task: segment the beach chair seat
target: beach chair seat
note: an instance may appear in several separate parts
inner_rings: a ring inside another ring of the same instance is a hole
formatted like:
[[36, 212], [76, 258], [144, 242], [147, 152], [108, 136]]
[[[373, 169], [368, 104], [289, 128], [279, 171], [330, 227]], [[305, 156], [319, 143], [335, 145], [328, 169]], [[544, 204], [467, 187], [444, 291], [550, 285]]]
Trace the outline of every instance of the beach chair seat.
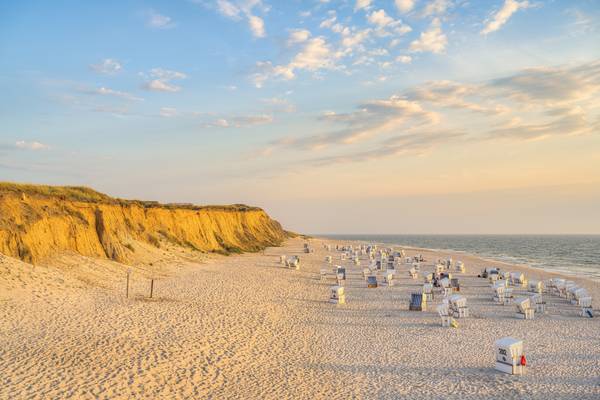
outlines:
[[411, 297], [409, 305], [409, 310], [412, 311], [425, 311], [426, 305], [423, 294], [421, 293], [411, 293]]
[[452, 278], [450, 281], [450, 286], [452, 289], [452, 291], [456, 292], [460, 291], [460, 287], [458, 278]]
[[377, 278], [376, 276], [372, 275], [371, 275], [367, 277], [367, 288], [376, 288], [378, 287]]

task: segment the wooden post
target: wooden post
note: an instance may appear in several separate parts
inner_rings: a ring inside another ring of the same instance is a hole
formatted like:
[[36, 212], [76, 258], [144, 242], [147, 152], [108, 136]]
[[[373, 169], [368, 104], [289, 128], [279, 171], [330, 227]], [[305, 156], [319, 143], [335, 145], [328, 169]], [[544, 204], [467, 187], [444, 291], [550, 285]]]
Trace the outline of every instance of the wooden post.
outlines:
[[130, 275], [132, 271], [132, 270], [130, 267], [127, 271], [127, 277], [126, 294], [127, 299], [129, 296], [129, 291], [130, 279]]
[[153, 296], [153, 295], [154, 279], [151, 279], [150, 294], [150, 298], [154, 297]]

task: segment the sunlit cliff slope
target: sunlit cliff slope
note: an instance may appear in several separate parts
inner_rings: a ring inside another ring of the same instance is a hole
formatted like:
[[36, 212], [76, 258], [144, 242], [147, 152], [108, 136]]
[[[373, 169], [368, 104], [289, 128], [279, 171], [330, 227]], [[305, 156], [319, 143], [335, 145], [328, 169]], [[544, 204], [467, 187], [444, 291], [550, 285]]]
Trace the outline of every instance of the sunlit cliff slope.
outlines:
[[162, 204], [150, 202], [116, 199], [90, 189], [81, 187], [59, 187], [0, 183], [0, 253], [34, 263], [61, 251], [73, 251], [86, 256], [112, 259], [127, 264], [132, 258], [134, 250], [133, 242], [144, 242], [159, 247], [166, 241], [201, 251], [225, 253], [249, 251], [257, 251], [267, 246], [279, 245], [287, 234], [278, 222], [272, 219], [261, 209], [242, 205], [220, 206], [195, 206], [187, 204]]

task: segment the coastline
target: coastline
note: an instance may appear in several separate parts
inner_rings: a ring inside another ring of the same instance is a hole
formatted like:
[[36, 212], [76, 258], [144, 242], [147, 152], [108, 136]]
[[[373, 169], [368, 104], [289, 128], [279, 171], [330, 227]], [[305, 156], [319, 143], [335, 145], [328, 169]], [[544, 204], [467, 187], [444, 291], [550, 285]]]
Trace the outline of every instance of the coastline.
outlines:
[[[526, 268], [530, 268], [548, 273], [575, 278], [586, 278], [596, 282], [600, 283], [600, 264], [594, 265], [599, 270], [596, 272], [591, 268], [583, 268], [578, 265], [573, 265], [560, 268], [548, 264], [541, 260], [525, 260], [521, 257], [508, 254], [501, 255], [487, 254], [480, 253], [475, 250], [464, 250], [452, 248], [438, 248], [421, 246], [417, 246], [410, 244], [404, 244], [399, 241], [380, 241], [376, 240], [372, 241], [368, 240], [372, 237], [377, 237], [388, 236], [391, 238], [398, 236], [415, 236], [434, 237], [439, 236], [446, 237], [455, 235], [346, 235], [341, 235], [332, 234], [328, 235], [314, 235], [314, 237], [326, 240], [346, 240], [358, 243], [375, 243], [387, 246], [393, 246], [410, 249], [433, 252], [440, 252], [453, 253], [459, 255], [463, 254], [480, 258], [486, 261], [505, 264], [507, 266], [516, 266]], [[510, 236], [551, 237], [592, 237], [600, 239], [600, 235], [456, 235], [457, 236], [490, 237], [501, 236], [512, 237]], [[335, 236], [357, 237], [361, 236], [365, 239], [359, 238], [341, 239]]]

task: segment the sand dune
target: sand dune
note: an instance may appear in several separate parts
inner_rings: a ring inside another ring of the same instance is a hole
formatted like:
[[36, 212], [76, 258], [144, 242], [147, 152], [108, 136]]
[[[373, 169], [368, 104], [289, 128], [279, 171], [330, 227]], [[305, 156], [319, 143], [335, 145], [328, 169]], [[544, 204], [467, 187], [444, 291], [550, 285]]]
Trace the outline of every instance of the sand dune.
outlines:
[[[303, 240], [291, 239], [281, 248], [269, 248], [265, 252], [227, 257], [202, 255], [191, 251], [162, 250], [162, 261], [134, 266], [130, 299], [124, 298], [124, 266], [110, 261], [65, 254], [51, 265], [34, 267], [3, 256], [0, 262], [0, 398], [29, 399], [232, 398], [291, 399], [404, 398], [600, 398], [600, 318], [586, 319], [578, 316], [578, 309], [563, 299], [547, 296], [548, 313], [530, 321], [514, 319], [514, 307], [492, 304], [489, 284], [475, 276], [481, 268], [495, 263], [463, 255], [468, 270], [461, 279], [462, 292], [468, 297], [472, 318], [460, 321], [459, 329], [441, 328], [434, 306], [427, 312], [408, 312], [409, 293], [421, 285], [403, 272], [397, 286], [367, 289], [358, 268], [351, 267], [347, 287], [347, 305], [337, 306], [327, 303], [331, 282], [320, 281], [318, 274], [327, 253], [315, 238], [315, 254], [301, 254]], [[508, 376], [494, 371], [493, 340], [508, 335], [524, 339], [530, 367], [525, 377]], [[279, 254], [299, 254], [303, 261], [299, 271], [282, 268], [277, 262]], [[598, 283], [579, 280], [599, 300]], [[154, 299], [148, 299], [149, 279], [157, 276]], [[429, 261], [448, 254], [422, 252]], [[527, 270], [528, 276], [548, 274]]]

